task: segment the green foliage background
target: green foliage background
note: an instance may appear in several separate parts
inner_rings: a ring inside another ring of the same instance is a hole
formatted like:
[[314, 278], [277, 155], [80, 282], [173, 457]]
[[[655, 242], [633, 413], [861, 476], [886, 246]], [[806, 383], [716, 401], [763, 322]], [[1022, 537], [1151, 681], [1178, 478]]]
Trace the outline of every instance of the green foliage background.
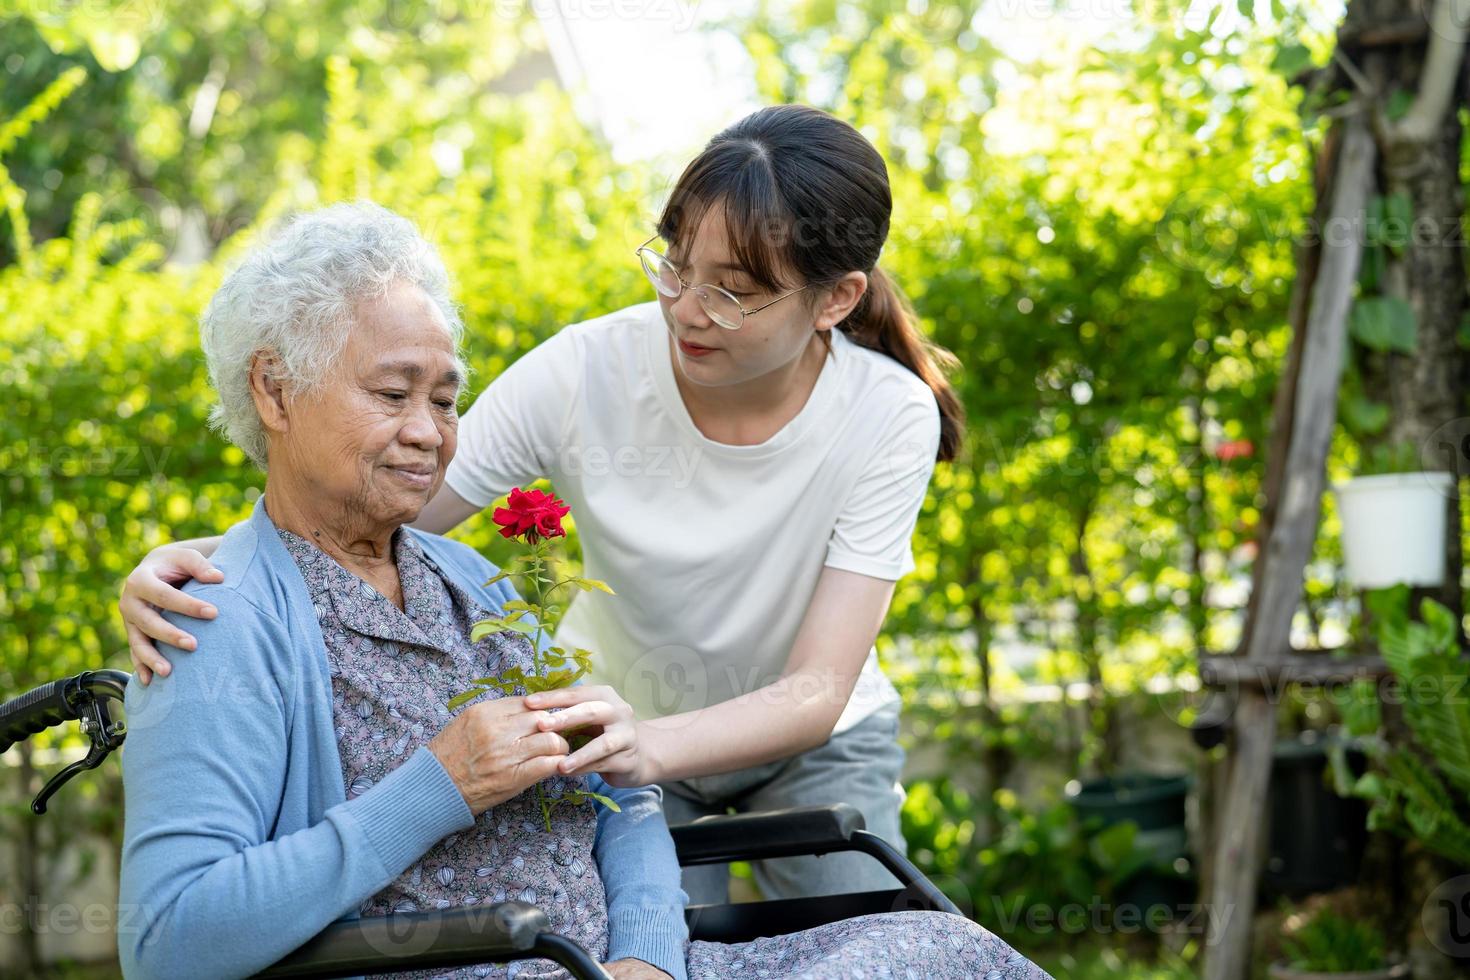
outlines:
[[[1312, 206], [1309, 148], [1322, 131], [1284, 75], [1329, 46], [1297, 7], [1226, 5], [1186, 19], [1184, 4], [1141, 8], [1132, 49], [1091, 48], [1064, 34], [1037, 63], [1014, 64], [970, 26], [975, 5], [807, 1], [762, 5], [734, 25], [754, 59], [762, 99], [820, 104], [861, 127], [890, 161], [897, 210], [885, 264], [914, 299], [928, 333], [965, 362], [956, 379], [971, 419], [963, 458], [938, 470], [914, 540], [919, 570], [900, 584], [880, 648], [906, 699], [916, 737], [947, 742], [961, 768], [997, 748], [1020, 758], [1061, 755], [1070, 775], [1109, 767], [1117, 702], [1155, 678], [1189, 676], [1196, 650], [1229, 648], [1239, 621], [1235, 587], [1249, 568], [1271, 394], [1286, 346], [1293, 241]], [[510, 81], [545, 48], [529, 6], [473, 3], [172, 0], [48, 7], [2, 0], [0, 10], [0, 321], [0, 693], [91, 666], [127, 664], [115, 597], [125, 572], [154, 544], [222, 530], [248, 510], [264, 478], [204, 426], [211, 397], [197, 345], [196, 317], [233, 256], [286, 210], [365, 195], [414, 218], [446, 255], [463, 303], [475, 389], [560, 326], [647, 298], [630, 252], [646, 236], [663, 182], [645, 167], [618, 165], [555, 83]], [[967, 800], [942, 786], [912, 798], [931, 867], [1009, 859], [969, 848]], [[1072, 732], [1045, 711], [1005, 700], [1025, 683], [1103, 682], [1085, 731]], [[1307, 597], [1319, 607], [1334, 599], [1335, 519], [1330, 502]], [[1041, 652], [1022, 673], [982, 654], [1022, 642]], [[482, 517], [456, 532], [495, 557], [499, 547]], [[1331, 464], [1337, 477], [1357, 461], [1354, 433], [1343, 430]], [[1249, 441], [1253, 453], [1225, 460], [1217, 448]], [[174, 262], [198, 247], [204, 262]]]

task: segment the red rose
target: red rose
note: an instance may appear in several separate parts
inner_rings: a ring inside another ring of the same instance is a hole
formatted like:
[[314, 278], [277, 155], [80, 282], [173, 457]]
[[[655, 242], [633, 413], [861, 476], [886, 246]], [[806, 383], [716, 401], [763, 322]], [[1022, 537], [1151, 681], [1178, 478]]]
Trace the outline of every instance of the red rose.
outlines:
[[519, 537], [529, 543], [533, 543], [542, 538], [560, 537], [566, 535], [560, 521], [571, 509], [555, 496], [536, 489], [526, 490], [515, 488], [509, 494], [507, 507], [497, 508], [492, 515], [494, 520], [500, 527], [500, 533], [507, 538]]

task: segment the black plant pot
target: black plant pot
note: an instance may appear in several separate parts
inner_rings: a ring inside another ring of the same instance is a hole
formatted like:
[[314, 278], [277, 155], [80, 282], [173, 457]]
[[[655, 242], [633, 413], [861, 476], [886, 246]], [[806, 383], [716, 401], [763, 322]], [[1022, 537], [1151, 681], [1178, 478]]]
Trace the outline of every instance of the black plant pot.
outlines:
[[1189, 776], [1133, 773], [1085, 781], [1068, 798], [1082, 821], [1105, 827], [1131, 821], [1137, 825], [1136, 846], [1153, 852], [1154, 866], [1121, 883], [1116, 895], [1117, 903], [1144, 911], [1163, 906], [1172, 916], [1194, 899], [1194, 882], [1188, 872], [1190, 867], [1185, 805], [1190, 785]]
[[[1284, 896], [1294, 898], [1347, 886], [1357, 880], [1361, 856], [1367, 844], [1366, 808], [1362, 800], [1337, 796], [1328, 780], [1329, 752], [1335, 738], [1310, 732], [1276, 743], [1269, 788], [1269, 851], [1262, 877], [1262, 890], [1268, 898]], [[1356, 775], [1364, 772], [1367, 762], [1361, 751], [1348, 747], [1348, 764]]]

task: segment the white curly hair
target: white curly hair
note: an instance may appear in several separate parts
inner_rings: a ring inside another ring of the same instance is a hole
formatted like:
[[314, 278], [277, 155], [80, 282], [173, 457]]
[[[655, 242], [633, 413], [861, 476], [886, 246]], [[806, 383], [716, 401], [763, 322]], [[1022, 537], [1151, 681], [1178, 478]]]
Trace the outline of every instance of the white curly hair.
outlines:
[[[295, 216], [268, 240], [252, 248], [222, 282], [201, 318], [201, 343], [211, 381], [220, 398], [208, 421], [264, 470], [266, 466], [267, 435], [252, 398], [249, 377], [253, 359], [258, 352], [273, 351], [281, 367], [277, 378], [297, 393], [309, 393], [321, 385], [333, 361], [343, 352], [357, 304], [382, 296], [397, 283], [417, 285], [443, 314], [458, 352], [463, 335], [463, 324], [450, 295], [450, 279], [441, 257], [410, 220], [374, 203], [336, 204]], [[468, 377], [468, 367], [457, 353], [455, 362], [463, 379]]]

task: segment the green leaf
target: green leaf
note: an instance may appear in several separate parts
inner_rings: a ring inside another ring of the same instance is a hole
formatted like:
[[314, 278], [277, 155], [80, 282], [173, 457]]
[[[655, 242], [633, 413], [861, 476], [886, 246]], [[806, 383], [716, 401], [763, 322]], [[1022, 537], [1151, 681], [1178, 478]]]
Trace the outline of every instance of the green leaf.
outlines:
[[109, 72], [116, 73], [125, 71], [133, 66], [137, 59], [141, 49], [140, 38], [135, 34], [127, 31], [99, 28], [89, 30], [88, 45], [98, 64]]
[[1420, 668], [1415, 663], [1418, 659], [1431, 655], [1434, 651], [1429, 630], [1421, 624], [1405, 621], [1381, 623], [1378, 633], [1379, 646], [1386, 663], [1402, 683], [1409, 684], [1421, 674]]
[[1397, 192], [1384, 198], [1383, 205], [1382, 242], [1397, 256], [1401, 256], [1410, 239], [1414, 216], [1412, 201], [1409, 195], [1403, 192]]
[[1400, 298], [1392, 296], [1373, 296], [1354, 302], [1350, 318], [1350, 335], [1365, 346], [1378, 351], [1396, 351], [1410, 354], [1415, 348], [1417, 328], [1415, 316], [1409, 304]]
[[1106, 869], [1113, 867], [1132, 849], [1138, 828], [1136, 824], [1130, 821], [1124, 821], [1102, 829], [1091, 839], [1090, 844], [1098, 863]]
[[521, 667], [509, 667], [498, 677], [492, 676], [473, 679], [473, 683], [496, 686], [507, 684], [512, 686], [522, 683], [526, 677]]
[[484, 583], [485, 586], [489, 586], [506, 579], [510, 577], [513, 573], [507, 570], [502, 570]]
[[520, 611], [523, 613], [535, 611], [536, 607], [520, 599], [513, 599], [503, 603], [502, 608], [507, 611]]
[[1385, 246], [1377, 242], [1368, 242], [1363, 250], [1358, 279], [1363, 294], [1367, 295], [1377, 293], [1386, 268], [1387, 259]]
[[525, 684], [528, 692], [537, 692], [558, 689], [568, 686], [574, 678], [573, 672], [566, 670], [556, 670], [543, 675], [533, 675], [527, 678]]
[[1343, 420], [1350, 432], [1360, 437], [1379, 434], [1385, 429], [1390, 419], [1390, 409], [1388, 405], [1370, 400], [1357, 392], [1343, 399]]
[[453, 697], [448, 701], [447, 706], [451, 711], [477, 698], [486, 692], [482, 689], [476, 689], [463, 692]]
[[1374, 800], [1386, 797], [1388, 790], [1386, 782], [1382, 776], [1375, 772], [1368, 772], [1359, 777], [1351, 788], [1351, 795], [1366, 800]]
[[1381, 728], [1381, 708], [1377, 686], [1372, 680], [1358, 679], [1352, 683], [1334, 691], [1333, 696], [1343, 720], [1344, 727], [1350, 735], [1363, 736], [1375, 733]]
[[1385, 113], [1389, 119], [1396, 121], [1402, 119], [1407, 113], [1414, 101], [1414, 93], [1406, 89], [1400, 89], [1392, 93], [1385, 108]]
[[503, 632], [511, 629], [511, 624], [506, 623], [505, 620], [496, 618], [478, 622], [473, 625], [470, 636], [471, 642], [477, 642], [492, 634]]
[[1279, 46], [1271, 64], [1271, 70], [1290, 79], [1311, 66], [1313, 62], [1310, 50], [1304, 45], [1294, 42], [1290, 42]]
[[1381, 625], [1387, 623], [1401, 623], [1407, 620], [1409, 587], [1401, 584], [1384, 588], [1369, 590], [1365, 593], [1364, 599], [1374, 619]]
[[612, 799], [605, 795], [588, 790], [580, 790], [579, 793], [584, 796], [595, 800], [600, 803], [613, 812], [621, 812], [620, 806]]
[[533, 622], [527, 622], [516, 620], [503, 619], [484, 622], [475, 626], [472, 630], [471, 639], [475, 641], [491, 633], [509, 631], [529, 636], [534, 635], [539, 627]]
[[567, 580], [572, 584], [585, 591], [598, 590], [611, 595], [617, 594], [606, 583], [600, 580], [576, 577]]
[[1450, 654], [1457, 653], [1461, 634], [1460, 626], [1450, 609], [1426, 596], [1421, 603], [1421, 616], [1429, 632], [1429, 642], [1433, 649], [1442, 654]]

